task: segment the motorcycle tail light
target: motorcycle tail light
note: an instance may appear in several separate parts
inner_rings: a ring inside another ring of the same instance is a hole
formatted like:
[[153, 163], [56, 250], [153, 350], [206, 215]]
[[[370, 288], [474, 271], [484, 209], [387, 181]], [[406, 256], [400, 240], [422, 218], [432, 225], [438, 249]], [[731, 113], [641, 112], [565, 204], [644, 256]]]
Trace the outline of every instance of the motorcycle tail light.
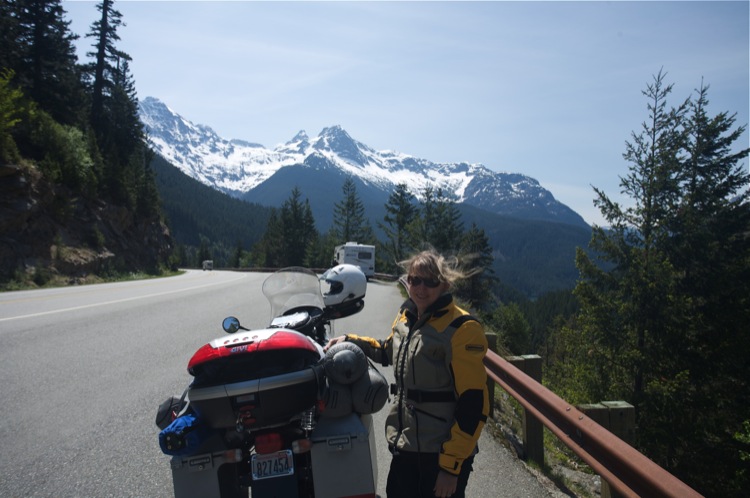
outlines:
[[283, 449], [283, 440], [281, 434], [277, 433], [269, 433], [265, 434], [256, 435], [255, 442], [255, 448], [257, 453], [262, 454], [274, 453]]
[[292, 442], [292, 449], [293, 453], [298, 454], [306, 453], [312, 450], [312, 441], [307, 438], [302, 439], [296, 440]]

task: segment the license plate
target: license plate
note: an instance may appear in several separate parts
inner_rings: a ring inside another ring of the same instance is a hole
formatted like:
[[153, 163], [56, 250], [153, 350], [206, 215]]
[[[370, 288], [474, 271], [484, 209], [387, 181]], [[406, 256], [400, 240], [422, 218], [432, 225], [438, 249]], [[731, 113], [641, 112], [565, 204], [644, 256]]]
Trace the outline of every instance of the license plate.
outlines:
[[292, 450], [283, 450], [275, 453], [263, 454], [254, 454], [251, 459], [252, 473], [253, 480], [272, 478], [294, 474], [294, 466]]

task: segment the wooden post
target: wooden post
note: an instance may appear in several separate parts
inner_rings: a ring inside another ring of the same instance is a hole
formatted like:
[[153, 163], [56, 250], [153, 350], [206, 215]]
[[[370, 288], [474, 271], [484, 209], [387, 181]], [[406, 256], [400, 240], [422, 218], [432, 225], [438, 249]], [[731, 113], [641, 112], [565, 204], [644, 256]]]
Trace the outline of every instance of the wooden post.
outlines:
[[[523, 417], [523, 444], [526, 459], [534, 462], [541, 466], [545, 465], [544, 464], [543, 424], [536, 417], [529, 413], [524, 408]], [[510, 357], [507, 360], [537, 382], [541, 383], [542, 377], [542, 358], [538, 355], [525, 355]]]
[[[623, 401], [609, 401], [596, 404], [579, 405], [578, 409], [585, 413], [587, 416], [612, 433], [627, 443], [632, 445], [635, 437], [635, 414], [634, 407], [628, 403]], [[601, 498], [619, 498], [621, 495], [612, 490], [608, 483], [602, 479], [601, 484]]]
[[635, 439], [635, 411], [633, 405], [623, 401], [609, 401], [600, 403], [608, 408], [609, 414], [609, 430], [621, 439], [632, 446]]
[[[524, 445], [527, 450], [527, 458], [536, 463], [542, 468], [544, 465], [544, 452], [543, 431], [544, 427], [541, 421], [536, 417], [525, 411], [524, 416]], [[524, 372], [538, 382], [541, 383], [542, 377], [542, 360], [540, 355], [524, 355]]]
[[[494, 415], [494, 407], [495, 389], [496, 383], [488, 375], [487, 382], [489, 402], [489, 410], [488, 415], [491, 419]], [[485, 332], [488, 344], [488, 349], [492, 351], [497, 354], [497, 334], [493, 332]]]

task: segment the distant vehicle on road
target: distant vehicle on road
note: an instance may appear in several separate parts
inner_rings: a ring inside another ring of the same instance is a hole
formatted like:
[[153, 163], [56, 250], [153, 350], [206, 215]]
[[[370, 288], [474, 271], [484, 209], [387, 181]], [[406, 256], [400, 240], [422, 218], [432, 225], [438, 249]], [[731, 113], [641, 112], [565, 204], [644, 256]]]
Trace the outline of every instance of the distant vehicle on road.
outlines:
[[375, 245], [360, 244], [356, 242], [351, 241], [335, 247], [333, 259], [334, 265], [341, 264], [351, 264], [357, 266], [365, 275], [368, 280], [375, 275]]
[[213, 270], [213, 261], [211, 260], [204, 260], [202, 263], [202, 268], [204, 271], [209, 270]]

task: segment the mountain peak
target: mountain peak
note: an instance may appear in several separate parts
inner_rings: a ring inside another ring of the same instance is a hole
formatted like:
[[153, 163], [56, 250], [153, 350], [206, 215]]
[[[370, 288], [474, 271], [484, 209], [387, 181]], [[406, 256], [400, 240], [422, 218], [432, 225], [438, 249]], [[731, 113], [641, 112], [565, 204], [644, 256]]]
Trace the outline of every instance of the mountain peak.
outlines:
[[309, 147], [309, 138], [307, 134], [304, 130], [300, 130], [292, 139], [287, 142], [282, 146], [276, 148], [276, 151], [288, 153], [293, 154], [304, 154], [306, 149]]
[[[384, 204], [397, 183], [404, 183], [419, 200], [426, 187], [439, 188], [456, 195], [456, 201], [496, 213], [521, 218], [557, 221], [582, 226], [587, 226], [579, 215], [560, 203], [535, 180], [524, 175], [493, 172], [481, 164], [459, 163], [434, 163], [428, 160], [386, 151], [377, 151], [354, 139], [339, 125], [325, 127], [317, 137], [311, 139], [304, 130], [299, 131], [290, 141], [271, 150], [242, 140], [224, 140], [207, 126], [195, 125], [152, 97], [146, 97], [140, 104], [140, 115], [157, 152], [192, 177], [232, 195], [250, 200], [264, 192], [273, 192], [272, 198], [282, 198], [274, 188], [286, 189], [296, 179], [291, 177], [293, 171], [313, 170], [323, 184], [334, 182], [343, 175], [354, 176], [371, 190], [368, 195], [380, 205]], [[325, 174], [335, 175], [327, 180], [322, 179]]]
[[324, 137], [347, 137], [351, 138], [345, 130], [339, 125], [335, 125], [323, 128], [323, 129], [319, 134], [319, 136]]
[[353, 139], [339, 124], [333, 126], [324, 128], [320, 133], [312, 145], [315, 150], [332, 152], [348, 162], [358, 166], [363, 166], [369, 161], [364, 152], [370, 149]]
[[300, 130], [288, 143], [287, 141], [288, 144], [292, 143], [301, 142], [306, 142], [310, 139], [309, 138], [305, 130]]

